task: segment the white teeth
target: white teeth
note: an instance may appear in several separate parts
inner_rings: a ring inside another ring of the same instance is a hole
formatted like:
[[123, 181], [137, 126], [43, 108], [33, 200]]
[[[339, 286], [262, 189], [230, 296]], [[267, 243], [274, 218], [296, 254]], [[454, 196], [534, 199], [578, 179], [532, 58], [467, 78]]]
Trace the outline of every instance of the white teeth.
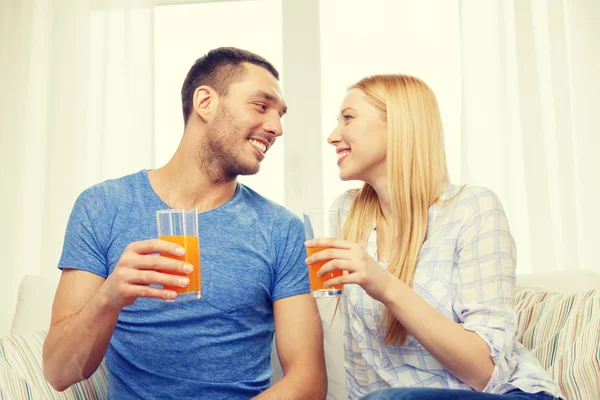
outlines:
[[343, 157], [347, 156], [352, 151], [348, 150], [344, 150], [344, 151], [339, 152], [337, 155], [338, 160], [342, 158]]
[[251, 140], [250, 138], [249, 143], [258, 149], [263, 153], [265, 153], [267, 146], [262, 143], [252, 139]]

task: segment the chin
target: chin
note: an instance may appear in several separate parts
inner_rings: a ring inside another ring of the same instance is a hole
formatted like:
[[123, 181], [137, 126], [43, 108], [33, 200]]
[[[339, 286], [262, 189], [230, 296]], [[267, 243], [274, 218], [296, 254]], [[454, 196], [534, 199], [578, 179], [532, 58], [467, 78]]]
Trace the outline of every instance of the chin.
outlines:
[[340, 170], [339, 172], [339, 176], [340, 180], [344, 181], [355, 180], [357, 179], [356, 174], [354, 174], [348, 171]]
[[238, 174], [239, 175], [254, 175], [258, 173], [260, 169], [260, 164], [255, 164], [257, 165], [247, 165], [242, 168]]

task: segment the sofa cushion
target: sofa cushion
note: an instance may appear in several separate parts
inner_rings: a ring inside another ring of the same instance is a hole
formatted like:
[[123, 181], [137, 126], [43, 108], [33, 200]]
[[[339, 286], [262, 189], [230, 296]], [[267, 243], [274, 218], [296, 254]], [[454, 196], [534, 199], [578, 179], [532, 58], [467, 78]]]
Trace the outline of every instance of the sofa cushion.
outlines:
[[48, 329], [50, 325], [51, 311], [53, 299], [58, 283], [58, 279], [53, 276], [26, 275], [21, 282], [18, 293], [16, 309], [11, 328], [10, 335], [28, 334], [42, 331]]
[[[540, 361], [544, 369], [550, 373], [568, 399], [600, 399], [600, 359], [600, 291], [596, 290], [585, 293], [576, 294], [576, 287], [570, 294], [549, 292], [534, 288], [518, 287], [515, 294], [514, 304], [517, 312], [519, 330], [517, 339], [525, 345]], [[325, 352], [328, 375], [328, 391], [327, 400], [342, 400], [348, 398], [345, 381], [342, 323], [339, 310], [334, 316], [336, 300], [323, 298], [317, 300], [324, 330]], [[527, 283], [526, 279], [519, 279], [520, 284]], [[589, 286], [597, 283], [588, 281]], [[567, 303], [571, 304], [570, 308], [565, 307]], [[597, 273], [590, 276], [598, 278]], [[529, 281], [535, 283], [537, 278]]]
[[600, 290], [600, 274], [589, 270], [581, 269], [577, 270], [557, 271], [549, 273], [543, 273], [520, 275], [517, 276], [517, 286], [522, 288], [533, 287], [542, 289], [549, 292], [572, 293], [581, 292], [596, 289]]
[[21, 399], [58, 399], [65, 400], [69, 399], [88, 400], [105, 399], [107, 394], [107, 374], [104, 362], [90, 378], [74, 385], [62, 392], [55, 391], [44, 378], [42, 372], [42, 347], [47, 333], [43, 331], [34, 334], [5, 336], [0, 340], [0, 392], [8, 399], [12, 398]]
[[44, 399], [37, 390], [29, 385], [25, 380], [12, 369], [5, 359], [0, 357], [0, 399], [5, 400], [36, 399]]
[[595, 289], [583, 292], [571, 293], [548, 292], [538, 288], [519, 288], [515, 294], [515, 306], [518, 322], [517, 340], [532, 352], [545, 370], [549, 372], [560, 387], [567, 399], [600, 399], [600, 291]]

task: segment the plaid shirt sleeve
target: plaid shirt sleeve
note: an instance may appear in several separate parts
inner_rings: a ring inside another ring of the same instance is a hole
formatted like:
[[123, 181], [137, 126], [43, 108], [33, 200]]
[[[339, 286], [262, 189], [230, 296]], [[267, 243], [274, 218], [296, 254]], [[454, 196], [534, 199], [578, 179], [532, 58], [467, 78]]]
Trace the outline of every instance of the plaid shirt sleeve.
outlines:
[[510, 355], [516, 339], [516, 317], [513, 307], [513, 295], [515, 283], [516, 249], [513, 237], [510, 233], [507, 219], [499, 198], [492, 192], [484, 188], [474, 192], [466, 206], [464, 223], [457, 244], [458, 278], [455, 301], [453, 307], [459, 321], [465, 329], [476, 333], [486, 342], [490, 349], [490, 355], [495, 365], [492, 376], [483, 392], [489, 392], [499, 385], [508, 381], [516, 366]]

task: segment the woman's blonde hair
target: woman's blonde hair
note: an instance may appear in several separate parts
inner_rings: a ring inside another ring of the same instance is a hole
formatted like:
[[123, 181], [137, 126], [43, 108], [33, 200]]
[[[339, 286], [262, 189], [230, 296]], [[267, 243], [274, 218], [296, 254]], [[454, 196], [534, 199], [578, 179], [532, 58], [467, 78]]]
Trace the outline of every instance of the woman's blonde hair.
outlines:
[[[440, 113], [434, 93], [423, 81], [415, 77], [404, 75], [375, 75], [364, 78], [349, 88], [362, 90], [372, 104], [387, 115], [387, 155], [386, 165], [391, 209], [393, 244], [388, 270], [407, 285], [412, 286], [418, 256], [424, 241], [428, 224], [428, 208], [437, 201], [449, 179], [447, 170]], [[342, 234], [345, 239], [358, 243], [366, 243], [374, 221], [378, 226], [384, 219], [377, 194], [373, 187], [365, 183], [358, 193], [343, 228]], [[389, 310], [385, 309], [379, 328], [380, 332], [385, 332], [383, 345], [403, 344], [407, 336], [406, 330]]]

